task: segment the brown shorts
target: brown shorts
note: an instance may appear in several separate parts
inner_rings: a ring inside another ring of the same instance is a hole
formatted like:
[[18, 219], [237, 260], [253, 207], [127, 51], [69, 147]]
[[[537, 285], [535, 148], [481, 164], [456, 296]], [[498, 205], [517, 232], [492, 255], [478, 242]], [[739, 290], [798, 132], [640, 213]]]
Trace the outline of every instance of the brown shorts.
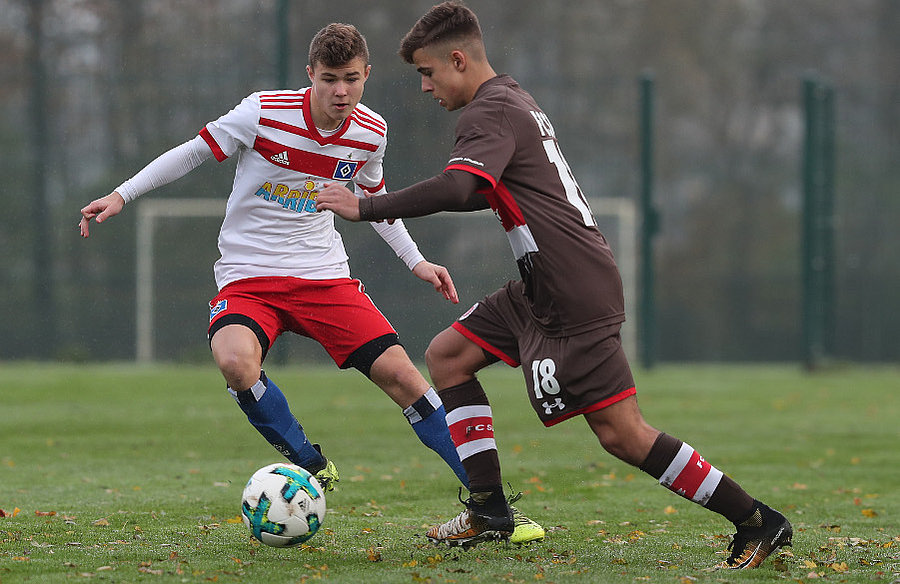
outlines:
[[531, 405], [544, 425], [550, 426], [577, 415], [599, 410], [635, 394], [635, 383], [621, 343], [619, 323], [570, 336], [550, 337], [541, 332], [531, 319], [526, 301], [511, 282], [475, 305], [451, 326], [491, 355], [513, 367], [522, 366]]

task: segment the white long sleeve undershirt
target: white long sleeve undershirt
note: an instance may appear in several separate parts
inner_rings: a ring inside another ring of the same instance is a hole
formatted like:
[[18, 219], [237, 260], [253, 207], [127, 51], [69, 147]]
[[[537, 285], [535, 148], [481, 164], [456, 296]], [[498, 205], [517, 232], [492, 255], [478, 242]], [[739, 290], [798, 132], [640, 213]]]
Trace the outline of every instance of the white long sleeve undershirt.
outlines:
[[212, 151], [202, 138], [198, 135], [193, 139], [171, 149], [156, 158], [135, 175], [120, 185], [116, 190], [123, 198], [127, 204], [143, 194], [181, 178], [213, 155]]
[[[182, 177], [213, 156], [212, 151], [200, 135], [171, 149], [157, 157], [131, 178], [122, 183], [116, 190], [123, 198], [126, 204], [152, 190], [170, 183]], [[411, 270], [419, 263], [425, 259], [412, 239], [402, 221], [398, 220], [391, 224], [386, 222], [370, 223], [375, 230], [405, 264]]]
[[374, 222], [370, 223], [383, 240], [391, 247], [396, 254], [407, 266], [411, 271], [419, 262], [426, 260], [419, 250], [416, 243], [411, 237], [402, 221], [398, 219], [392, 225], [385, 222]]

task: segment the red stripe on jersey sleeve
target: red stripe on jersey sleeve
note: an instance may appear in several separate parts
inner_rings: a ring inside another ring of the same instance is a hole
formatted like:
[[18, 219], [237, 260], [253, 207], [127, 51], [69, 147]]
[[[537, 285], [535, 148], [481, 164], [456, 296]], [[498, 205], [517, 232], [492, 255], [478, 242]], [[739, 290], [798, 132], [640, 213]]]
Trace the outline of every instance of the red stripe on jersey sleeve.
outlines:
[[359, 185], [361, 189], [368, 193], [373, 194], [379, 191], [385, 187], [385, 182], [382, 178], [382, 181], [377, 185], [373, 187], [370, 187], [360, 184]]
[[287, 91], [285, 92], [267, 92], [261, 94], [261, 99], [288, 98], [303, 99], [307, 93], [296, 91]]
[[350, 116], [356, 124], [383, 137], [385, 134], [386, 128], [373, 120], [354, 115]]
[[492, 188], [496, 188], [497, 182], [491, 175], [474, 167], [463, 164], [453, 164], [446, 167], [444, 170], [462, 170], [483, 178], [489, 182]]
[[365, 121], [374, 126], [382, 131], [386, 131], [387, 127], [385, 123], [379, 120], [373, 116], [364, 112], [357, 108], [354, 111], [352, 115], [354, 117], [361, 121]]
[[211, 149], [217, 161], [221, 162], [227, 159], [228, 157], [221, 148], [212, 136], [207, 127], [203, 127], [199, 133], [199, 134]]

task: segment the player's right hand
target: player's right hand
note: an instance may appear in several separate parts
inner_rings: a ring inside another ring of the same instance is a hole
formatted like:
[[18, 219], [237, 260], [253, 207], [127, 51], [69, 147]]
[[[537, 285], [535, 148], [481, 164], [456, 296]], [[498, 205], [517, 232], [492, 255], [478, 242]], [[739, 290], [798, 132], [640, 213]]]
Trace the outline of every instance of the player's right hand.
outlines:
[[125, 205], [124, 199], [116, 190], [108, 195], [102, 198], [96, 199], [81, 209], [81, 213], [82, 217], [78, 225], [83, 239], [89, 237], [89, 223], [91, 219], [95, 219], [100, 224], [108, 218], [118, 214]]

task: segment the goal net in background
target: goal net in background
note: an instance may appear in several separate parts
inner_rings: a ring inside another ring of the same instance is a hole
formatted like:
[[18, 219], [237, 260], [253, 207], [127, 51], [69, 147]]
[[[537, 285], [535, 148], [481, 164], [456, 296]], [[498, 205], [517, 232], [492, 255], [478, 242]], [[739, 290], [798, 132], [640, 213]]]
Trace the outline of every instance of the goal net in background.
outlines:
[[[138, 362], [193, 360], [209, 358], [205, 337], [208, 300], [216, 294], [211, 266], [218, 257], [216, 239], [226, 202], [216, 198], [178, 199], [145, 199], [137, 202], [135, 293], [135, 357]], [[448, 267], [461, 294], [460, 306], [437, 300], [429, 287], [408, 274], [390, 250], [368, 226], [337, 223], [347, 247], [353, 276], [363, 280], [381, 310], [386, 314], [402, 336], [412, 359], [420, 361], [429, 339], [481, 297], [499, 287], [507, 279], [517, 277], [509, 246], [492, 212], [445, 213], [422, 219], [407, 220], [408, 228], [427, 258]], [[624, 198], [595, 198], [589, 202], [599, 227], [609, 241], [619, 267], [625, 290], [627, 320], [621, 332], [625, 349], [631, 361], [637, 360], [637, 219], [634, 201]], [[322, 354], [304, 350], [295, 360], [302, 361], [306, 355], [321, 359]], [[279, 341], [275, 348], [283, 352], [293, 341]]]

